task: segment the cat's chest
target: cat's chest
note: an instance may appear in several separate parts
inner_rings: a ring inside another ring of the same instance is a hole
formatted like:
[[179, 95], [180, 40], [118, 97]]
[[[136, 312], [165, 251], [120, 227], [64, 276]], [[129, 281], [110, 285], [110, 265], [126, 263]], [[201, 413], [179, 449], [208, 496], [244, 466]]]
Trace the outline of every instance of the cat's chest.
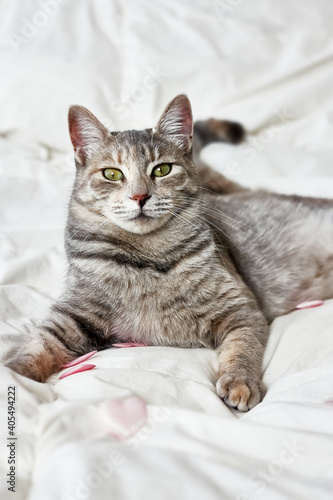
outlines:
[[197, 256], [192, 256], [169, 268], [161, 266], [157, 269], [152, 267], [119, 266], [109, 273], [105, 270], [101, 274], [99, 282], [100, 287], [104, 281], [104, 292], [108, 299], [110, 306], [110, 321], [109, 330], [119, 341], [126, 342], [130, 341], [144, 343], [151, 345], [166, 345], [197, 346], [206, 345], [202, 334], [207, 331], [215, 308], [216, 286], [221, 287], [222, 278], [219, 274], [220, 267], [214, 260], [210, 262]]

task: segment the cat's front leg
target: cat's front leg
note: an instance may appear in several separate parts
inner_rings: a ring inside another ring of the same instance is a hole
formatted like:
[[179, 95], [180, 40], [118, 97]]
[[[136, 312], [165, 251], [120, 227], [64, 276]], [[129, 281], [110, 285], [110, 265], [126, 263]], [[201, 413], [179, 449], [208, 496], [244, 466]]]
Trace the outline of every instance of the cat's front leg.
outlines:
[[77, 353], [66, 348], [62, 342], [41, 328], [36, 328], [36, 330], [32, 331], [24, 341], [22, 346], [11, 359], [7, 362], [6, 366], [19, 374], [39, 382], [45, 382], [49, 376], [60, 371], [64, 364], [72, 360], [77, 357]]
[[235, 313], [236, 319], [228, 318], [227, 323], [234, 323], [233, 327], [225, 329], [226, 325], [224, 321], [219, 325], [223, 334], [224, 338], [221, 344], [217, 349], [219, 366], [218, 371], [218, 378], [216, 386], [217, 392], [223, 401], [229, 406], [242, 411], [247, 411], [251, 409], [261, 401], [265, 393], [265, 387], [261, 380], [261, 368], [263, 355], [267, 339], [268, 331], [268, 325], [265, 318], [259, 310], [254, 311], [246, 308]]

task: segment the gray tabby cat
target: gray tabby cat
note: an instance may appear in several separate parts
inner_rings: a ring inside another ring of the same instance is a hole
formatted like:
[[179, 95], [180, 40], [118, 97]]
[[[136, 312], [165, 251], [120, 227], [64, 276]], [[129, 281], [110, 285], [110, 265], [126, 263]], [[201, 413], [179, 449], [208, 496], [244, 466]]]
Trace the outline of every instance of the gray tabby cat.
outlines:
[[332, 297], [332, 256], [320, 248], [319, 237], [328, 235], [333, 244], [333, 205], [331, 201], [282, 196], [259, 191], [249, 191], [215, 173], [200, 161], [198, 155], [202, 147], [214, 140], [240, 141], [243, 133], [241, 126], [215, 120], [195, 123], [193, 140], [193, 126], [190, 102], [185, 95], [179, 95], [167, 106], [155, 128], [141, 131], [110, 132], [86, 109], [80, 106], [71, 106], [69, 114], [70, 136], [74, 147], [77, 172], [70, 203], [66, 232], [66, 252], [69, 263], [65, 290], [46, 318], [8, 365], [19, 373], [43, 382], [70, 360], [93, 349], [106, 349], [116, 341], [187, 347], [207, 347], [216, 349], [218, 357], [217, 392], [226, 404], [243, 411], [253, 408], [264, 396], [264, 388], [260, 378], [261, 364], [268, 333], [268, 323], [278, 315], [288, 312], [303, 299]]

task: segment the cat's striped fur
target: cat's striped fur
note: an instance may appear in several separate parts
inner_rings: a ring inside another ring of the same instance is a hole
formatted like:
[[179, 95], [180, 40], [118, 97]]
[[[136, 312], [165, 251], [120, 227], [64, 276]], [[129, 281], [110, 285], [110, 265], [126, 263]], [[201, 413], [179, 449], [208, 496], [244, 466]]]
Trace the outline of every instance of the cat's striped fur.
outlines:
[[[242, 410], [252, 408], [262, 397], [264, 392], [260, 377], [260, 367], [268, 330], [267, 322], [290, 311], [302, 300], [333, 298], [333, 201], [296, 197], [246, 189], [216, 173], [200, 161], [199, 154], [202, 147], [214, 140], [236, 142], [242, 139], [243, 130], [239, 125], [212, 119], [195, 124], [192, 145], [192, 119], [189, 101], [183, 94], [169, 104], [155, 129], [114, 133], [107, 131], [89, 111], [81, 107], [72, 107], [69, 116], [70, 132], [76, 155], [77, 174], [70, 203], [66, 234], [68, 272], [65, 290], [42, 324], [32, 331], [21, 350], [8, 365], [20, 373], [40, 381], [59, 370], [66, 361], [93, 349], [103, 349], [118, 341], [144, 342], [149, 345], [202, 346], [216, 348], [219, 359], [217, 391], [227, 404]], [[103, 178], [103, 169], [112, 167], [121, 170], [124, 176], [119, 183]], [[161, 164], [173, 164], [170, 174], [154, 180], [153, 168]]]
[[[22, 374], [41, 381], [60, 369], [64, 363], [90, 350], [107, 348], [116, 341], [144, 342], [149, 345], [204, 346], [217, 349], [220, 362], [217, 390], [226, 403], [241, 410], [247, 410], [259, 402], [264, 392], [260, 377], [261, 360], [267, 336], [267, 322], [258, 306], [256, 298], [237, 273], [227, 253], [215, 236], [203, 216], [200, 184], [192, 156], [192, 118], [190, 104], [186, 96], [180, 95], [169, 104], [155, 129], [114, 133], [108, 132], [86, 108], [72, 106], [69, 115], [70, 132], [76, 156], [77, 174], [70, 203], [66, 234], [66, 249], [68, 260], [68, 271], [65, 290], [44, 321], [34, 332], [9, 366]], [[113, 182], [103, 178], [103, 169], [115, 167], [123, 172], [124, 178], [121, 182]], [[152, 176], [153, 167], [161, 164], [172, 164], [171, 174], [159, 179]], [[227, 131], [224, 125], [219, 131], [212, 122], [206, 127], [214, 137], [223, 140]], [[200, 122], [196, 134], [196, 146], [210, 141]], [[145, 196], [144, 206], [135, 202], [138, 193]], [[230, 137], [235, 143], [242, 133], [240, 128], [237, 135]], [[238, 126], [229, 124], [230, 131]]]
[[[192, 120], [190, 104], [186, 96], [178, 96], [167, 107], [155, 129], [114, 133], [107, 131], [89, 111], [81, 107], [72, 107], [69, 116], [70, 132], [76, 155], [77, 174], [70, 203], [66, 234], [66, 250], [69, 264], [65, 290], [44, 321], [28, 335], [25, 344], [8, 365], [20, 373], [40, 381], [59, 370], [66, 361], [93, 349], [103, 349], [118, 341], [144, 342], [150, 345], [201, 346], [216, 348], [219, 359], [217, 392], [226, 403], [241, 410], [252, 408], [262, 397], [264, 392], [260, 377], [260, 366], [268, 331], [267, 322], [290, 311], [302, 300], [333, 297], [333, 201], [248, 190], [216, 173], [200, 161], [199, 154], [202, 147], [214, 140], [236, 142], [242, 139], [243, 130], [239, 125], [212, 119], [195, 124], [192, 145]], [[113, 167], [125, 174], [121, 182], [111, 182], [102, 176], [103, 169]], [[154, 166], [173, 163], [170, 174], [160, 179], [153, 179]]]

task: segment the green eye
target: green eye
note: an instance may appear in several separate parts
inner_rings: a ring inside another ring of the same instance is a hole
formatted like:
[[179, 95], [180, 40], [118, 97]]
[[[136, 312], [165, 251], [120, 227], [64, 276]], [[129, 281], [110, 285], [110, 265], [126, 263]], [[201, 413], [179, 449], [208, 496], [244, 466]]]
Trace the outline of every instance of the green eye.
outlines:
[[103, 170], [103, 174], [105, 178], [111, 181], [119, 181], [123, 179], [123, 174], [120, 170], [112, 168], [108, 168]]
[[169, 164], [162, 164], [155, 167], [152, 172], [152, 175], [156, 177], [161, 177], [165, 176], [169, 174], [171, 170], [171, 165]]

